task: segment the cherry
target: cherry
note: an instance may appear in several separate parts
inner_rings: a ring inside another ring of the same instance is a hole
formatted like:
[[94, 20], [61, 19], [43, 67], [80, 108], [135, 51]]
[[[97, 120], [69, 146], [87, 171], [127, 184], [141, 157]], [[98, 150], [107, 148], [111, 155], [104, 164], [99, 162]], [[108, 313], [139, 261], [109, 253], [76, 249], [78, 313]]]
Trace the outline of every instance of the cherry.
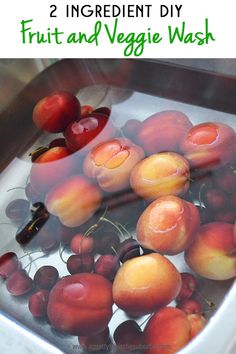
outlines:
[[36, 272], [34, 276], [34, 283], [36, 287], [40, 289], [44, 289], [48, 290], [52, 288], [56, 283], [58, 279], [59, 275], [58, 270], [53, 266], [47, 265], [39, 268]]
[[98, 113], [106, 116], [109, 117], [111, 113], [111, 109], [108, 107], [101, 107], [99, 108], [98, 108], [92, 111], [94, 112], [91, 113], [95, 114], [93, 113]]
[[30, 204], [28, 200], [24, 199], [16, 199], [12, 201], [11, 201], [6, 208], [5, 213], [8, 218], [13, 222], [16, 223], [21, 223], [29, 216]]
[[56, 228], [56, 232], [58, 236], [58, 239], [64, 244], [70, 244], [71, 241], [74, 236], [74, 235], [78, 233], [78, 228], [74, 228], [68, 227], [62, 224], [59, 219], [56, 219], [55, 222]]
[[142, 344], [142, 331], [138, 324], [134, 321], [132, 320], [129, 320], [122, 322], [116, 329], [113, 336], [114, 340], [117, 345], [119, 350], [122, 351], [130, 352], [134, 350], [137, 350]]
[[58, 248], [59, 246], [59, 240], [58, 236], [56, 232], [56, 227], [53, 222], [54, 221], [49, 221], [41, 228], [37, 235], [37, 242], [43, 252], [47, 253]]
[[7, 289], [9, 292], [11, 294], [15, 296], [19, 296], [23, 295], [27, 293], [32, 290], [33, 281], [26, 272], [25, 270], [17, 270], [8, 277], [6, 283]]
[[[108, 118], [107, 116], [96, 113], [93, 113], [88, 116], [83, 118], [78, 121], [73, 122], [69, 124], [64, 134], [68, 148], [74, 151], [79, 150], [85, 146], [95, 138], [100, 132], [104, 130], [105, 126], [108, 125]], [[110, 132], [108, 131], [104, 135], [104, 140], [110, 137]]]
[[45, 317], [46, 317], [47, 313], [47, 307], [49, 296], [49, 291], [42, 289], [43, 290], [39, 290], [30, 296], [28, 303], [28, 307], [31, 313], [34, 317], [40, 317], [38, 318]]
[[94, 111], [94, 107], [90, 105], [85, 105], [81, 106], [81, 116], [82, 118], [90, 114]]
[[121, 129], [124, 135], [128, 138], [135, 141], [135, 137], [137, 137], [137, 133], [139, 129], [142, 125], [142, 124], [139, 120], [135, 119], [129, 119]]
[[179, 293], [177, 297], [176, 298], [177, 301], [179, 302], [186, 299], [189, 299], [192, 295], [196, 289], [197, 285], [197, 283], [196, 279], [191, 273], [183, 272], [182, 274], [181, 272], [182, 285]]
[[92, 254], [84, 254], [80, 255], [72, 255], [68, 258], [67, 263], [67, 268], [70, 274], [83, 273], [88, 273], [92, 271], [94, 267], [94, 258]]
[[235, 191], [236, 191], [236, 170], [232, 167], [231, 169], [231, 166], [226, 166], [228, 167], [222, 168], [218, 173], [218, 170], [216, 176], [215, 181], [218, 187], [222, 189], [225, 192], [229, 193], [229, 194]]
[[20, 263], [17, 256], [14, 252], [8, 252], [0, 256], [0, 277], [4, 278], [5, 279], [9, 277], [13, 272], [17, 271], [20, 267]]
[[95, 264], [95, 273], [99, 274], [112, 281], [114, 278], [119, 268], [119, 263], [117, 257], [112, 255], [101, 255], [97, 260]]
[[233, 210], [226, 210], [224, 211], [218, 211], [218, 212], [214, 214], [214, 220], [217, 221], [228, 223], [234, 223], [236, 218], [236, 212]]
[[56, 147], [66, 147], [66, 142], [64, 138], [57, 138], [53, 140], [52, 140], [49, 145], [49, 147], [48, 145], [49, 149]]
[[83, 336], [78, 337], [79, 343], [83, 349], [84, 349], [90, 352], [91, 351], [97, 351], [106, 350], [109, 343], [109, 336], [110, 334], [109, 329], [107, 326], [103, 331], [95, 335], [88, 337], [81, 337]]
[[108, 254], [115, 254], [113, 253], [117, 250], [120, 243], [120, 239], [118, 235], [113, 232], [105, 231], [100, 234], [97, 235], [95, 239], [95, 251], [99, 254], [103, 255]]
[[117, 255], [120, 261], [123, 263], [128, 260], [132, 258], [140, 256], [140, 246], [138, 242], [134, 239], [130, 238], [122, 242], [119, 247], [117, 253]]
[[32, 186], [30, 183], [28, 183], [25, 188], [25, 194], [28, 200], [33, 203], [38, 202], [39, 202], [39, 201], [44, 199], [44, 197], [39, 194]]
[[202, 306], [199, 301], [198, 301], [194, 299], [187, 299], [183, 300], [176, 306], [187, 314], [200, 313], [202, 312]]
[[93, 252], [94, 246], [94, 239], [90, 236], [85, 236], [82, 234], [76, 234], [72, 239], [70, 245], [71, 251], [76, 254], [80, 254], [89, 253]]
[[211, 189], [206, 191], [204, 198], [204, 202], [205, 206], [215, 210], [221, 209], [225, 207], [227, 203], [226, 195], [225, 194], [222, 190], [214, 188]]
[[74, 121], [80, 117], [80, 104], [77, 98], [72, 94], [68, 92], [59, 91], [51, 94], [45, 97], [38, 102], [34, 108], [33, 113], [33, 120], [37, 127], [48, 132], [55, 133], [64, 131], [70, 122]]

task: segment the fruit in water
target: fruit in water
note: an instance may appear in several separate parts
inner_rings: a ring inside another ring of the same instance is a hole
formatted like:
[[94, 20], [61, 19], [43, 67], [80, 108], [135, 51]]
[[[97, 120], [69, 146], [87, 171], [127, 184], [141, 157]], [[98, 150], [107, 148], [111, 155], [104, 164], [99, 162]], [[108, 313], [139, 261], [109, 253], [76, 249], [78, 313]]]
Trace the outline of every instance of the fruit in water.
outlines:
[[176, 299], [179, 302], [190, 298], [193, 294], [197, 287], [197, 282], [195, 276], [190, 273], [186, 272], [182, 272], [184, 273], [180, 273], [182, 282], [182, 285], [179, 293]]
[[108, 347], [110, 338], [109, 336], [110, 334], [109, 328], [107, 326], [103, 331], [93, 336], [85, 337], [81, 337], [83, 336], [78, 337], [80, 346], [84, 349], [90, 352], [105, 350], [106, 351]]
[[195, 234], [200, 226], [200, 217], [197, 208], [192, 204], [178, 197], [172, 196], [165, 196], [159, 198], [150, 204], [144, 211], [140, 217], [137, 224], [137, 239], [143, 247], [165, 254], [173, 255], [182, 252], [193, 242]]
[[71, 93], [62, 91], [58, 91], [51, 94], [43, 98], [38, 102], [34, 108], [33, 113], [33, 120], [35, 124], [38, 128], [51, 133], [56, 133], [64, 131], [70, 122], [74, 121], [80, 117], [80, 104], [77, 98]]
[[168, 259], [161, 255], [156, 253], [145, 255], [127, 260], [119, 269], [115, 277], [113, 284], [113, 299], [117, 306], [125, 311], [130, 315], [135, 316], [141, 316], [153, 312], [159, 308], [168, 304], [175, 299], [179, 292], [181, 287], [181, 278], [177, 269]]
[[82, 254], [78, 255], [72, 255], [68, 258], [67, 263], [67, 268], [70, 274], [83, 273], [88, 273], [92, 271], [94, 267], [94, 256], [91, 254]]
[[138, 163], [132, 170], [130, 178], [130, 183], [135, 193], [146, 199], [155, 199], [161, 196], [170, 195], [179, 195], [183, 194], [188, 190], [190, 173], [189, 170], [189, 165], [186, 159], [180, 155], [172, 152], [164, 152], [149, 156]]
[[68, 156], [72, 153], [65, 147], [55, 147], [50, 149], [37, 158], [33, 164], [30, 173], [30, 183], [33, 189], [39, 193], [45, 194], [48, 190], [69, 176], [74, 172], [74, 169], [72, 157]]
[[202, 277], [214, 280], [226, 280], [235, 277], [236, 273], [236, 258], [235, 254], [236, 248], [236, 243], [234, 237], [232, 224], [221, 222], [213, 222], [202, 226], [201, 226], [193, 242], [185, 252], [185, 259], [190, 268]]
[[140, 126], [138, 131], [137, 138], [140, 144], [144, 149], [146, 153], [150, 155], [156, 153], [164, 151], [170, 151], [179, 152], [179, 146], [186, 133], [187, 133], [192, 126], [192, 124], [188, 118], [184, 113], [177, 111], [162, 111], [155, 114], [145, 120]]
[[24, 199], [15, 199], [8, 204], [5, 211], [6, 216], [13, 222], [16, 223], [21, 223], [29, 216], [30, 204], [28, 200]]
[[179, 309], [172, 307], [165, 307], [158, 310], [151, 318], [148, 322], [144, 330], [144, 342], [147, 347], [145, 351], [146, 354], [174, 354], [184, 347], [190, 340], [191, 326], [186, 314]]
[[59, 217], [62, 224], [69, 227], [74, 227], [79, 226], [86, 222], [95, 212], [99, 208], [101, 201], [101, 193], [98, 187], [94, 185], [85, 177], [81, 175], [76, 175], [78, 176], [73, 176], [67, 179], [63, 182], [59, 184], [48, 193], [45, 200], [45, 204], [49, 212], [54, 215]]
[[81, 336], [87, 336], [88, 333], [92, 336], [102, 332], [107, 327], [112, 315], [112, 307], [113, 303], [111, 282], [99, 275], [83, 273], [67, 276], [58, 281], [51, 291], [49, 296], [48, 309], [48, 317], [51, 324], [54, 328], [60, 331], [74, 335]]
[[89, 177], [95, 178], [100, 186], [104, 191], [111, 192], [119, 191], [128, 188], [130, 175], [132, 169], [144, 156], [143, 150], [128, 139], [120, 138], [106, 141], [95, 146], [86, 157], [83, 165], [84, 173]]
[[72, 239], [70, 243], [70, 248], [73, 253], [78, 254], [90, 253], [93, 252], [94, 248], [94, 239], [90, 236], [85, 236], [82, 234], [76, 234]]
[[8, 252], [0, 256], [0, 277], [4, 278], [5, 279], [9, 277], [13, 272], [17, 271], [20, 267], [20, 263], [17, 256], [14, 252]]
[[187, 299], [183, 300], [176, 306], [187, 314], [200, 314], [202, 311], [202, 306], [197, 300], [193, 299]]
[[138, 350], [142, 345], [142, 331], [139, 325], [133, 320], [128, 320], [119, 324], [117, 328], [115, 330], [113, 336], [115, 342], [118, 347], [119, 351], [123, 352], [127, 352], [129, 353], [133, 351], [134, 350]]
[[45, 265], [45, 266], [40, 267], [36, 272], [34, 276], [34, 284], [37, 288], [42, 289], [50, 290], [56, 283], [58, 279], [59, 275], [58, 270], [53, 266], [49, 265]]
[[17, 296], [21, 296], [26, 294], [27, 293], [32, 289], [33, 281], [26, 272], [25, 270], [16, 270], [15, 272], [10, 275], [7, 279], [6, 285], [7, 289], [11, 295]]
[[215, 169], [227, 164], [233, 157], [235, 140], [235, 133], [233, 129], [229, 126], [225, 124], [221, 123], [210, 122], [207, 122], [196, 125], [189, 130], [182, 142], [180, 147], [182, 152], [184, 153], [185, 158], [189, 161], [192, 168], [207, 170]]
[[30, 296], [28, 304], [29, 309], [32, 315], [35, 317], [41, 318], [42, 317], [46, 317], [47, 313], [47, 307], [49, 295], [49, 291], [42, 289], [44, 290], [39, 290]]
[[112, 281], [114, 278], [119, 268], [119, 263], [117, 257], [113, 255], [101, 255], [97, 260], [95, 264], [95, 273], [99, 274]]

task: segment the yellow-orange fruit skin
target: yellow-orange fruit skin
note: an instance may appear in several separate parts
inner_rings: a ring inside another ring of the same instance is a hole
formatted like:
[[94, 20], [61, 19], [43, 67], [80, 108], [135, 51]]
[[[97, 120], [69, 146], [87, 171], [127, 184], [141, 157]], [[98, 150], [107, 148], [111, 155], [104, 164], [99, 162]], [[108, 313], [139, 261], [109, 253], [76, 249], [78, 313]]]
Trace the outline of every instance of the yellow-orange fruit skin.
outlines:
[[150, 254], [134, 258], [125, 262], [116, 274], [113, 284], [113, 298], [116, 305], [132, 316], [139, 316], [153, 312], [159, 308], [168, 304], [175, 299], [179, 292], [181, 287], [181, 277], [175, 266], [165, 257], [156, 253]]
[[202, 315], [198, 314], [188, 314], [187, 317], [190, 323], [191, 330], [190, 331], [190, 339], [192, 339], [198, 335], [204, 328], [207, 322], [207, 321]]
[[119, 191], [129, 187], [129, 180], [131, 171], [138, 162], [144, 158], [144, 153], [142, 148], [134, 144], [131, 140], [123, 138], [118, 138], [106, 141], [94, 147], [85, 159], [83, 167], [84, 173], [89, 177], [96, 178], [99, 185], [104, 191], [110, 192]]
[[185, 346], [189, 342], [191, 329], [189, 320], [187, 319], [187, 315], [182, 311], [176, 308], [172, 307], [164, 307], [154, 314], [148, 322], [145, 328], [144, 333], [144, 339], [146, 348], [141, 354], [173, 354], [177, 352]]
[[61, 183], [55, 186], [47, 195], [45, 200], [45, 204], [49, 212], [54, 215], [58, 217], [63, 225], [70, 227], [74, 227], [79, 226], [86, 222], [96, 211], [99, 207], [101, 202], [102, 197], [101, 192], [98, 187], [94, 185], [85, 177], [81, 175], [73, 176], [67, 179]]
[[155, 199], [162, 196], [169, 195], [182, 195], [188, 190], [190, 173], [189, 170], [189, 165], [186, 159], [177, 153], [171, 152], [164, 152], [149, 156], [138, 163], [132, 170], [130, 178], [130, 183], [135, 193], [146, 199]]
[[138, 240], [143, 247], [165, 254], [173, 255], [184, 251], [191, 243], [200, 225], [200, 219], [198, 210], [194, 205], [178, 197], [172, 196], [164, 196], [166, 197], [161, 197], [151, 203], [144, 211], [139, 218], [136, 231]]
[[236, 243], [233, 236], [233, 225], [228, 223], [220, 222], [213, 222], [202, 226], [201, 226], [193, 242], [185, 252], [185, 260], [192, 270], [203, 277], [214, 280], [226, 280], [236, 276], [236, 258], [234, 254], [236, 250]]

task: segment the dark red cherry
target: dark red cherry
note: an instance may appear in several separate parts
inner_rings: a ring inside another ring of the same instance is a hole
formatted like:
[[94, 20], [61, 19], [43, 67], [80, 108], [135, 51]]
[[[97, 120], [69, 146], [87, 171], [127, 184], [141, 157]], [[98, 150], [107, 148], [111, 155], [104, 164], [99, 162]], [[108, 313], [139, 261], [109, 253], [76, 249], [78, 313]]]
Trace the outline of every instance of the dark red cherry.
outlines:
[[100, 332], [100, 333], [93, 336], [87, 337], [78, 337], [79, 343], [82, 348], [90, 352], [103, 351], [107, 351], [107, 349], [109, 342], [109, 335], [110, 335], [108, 326], [106, 327], [104, 331]]
[[27, 293], [32, 290], [33, 281], [26, 272], [25, 270], [17, 270], [8, 277], [6, 283], [7, 289], [9, 292], [11, 294], [15, 296], [19, 296], [23, 295]]
[[30, 204], [28, 200], [24, 199], [16, 199], [12, 201], [11, 201], [6, 208], [5, 213], [6, 215], [12, 222], [17, 223], [21, 223], [29, 216]]
[[80, 255], [73, 255], [68, 258], [67, 263], [67, 268], [70, 274], [83, 273], [91, 272], [93, 270], [94, 266], [94, 256], [91, 254], [84, 254]]
[[95, 271], [95, 273], [99, 274], [112, 281], [114, 278], [119, 268], [119, 262], [116, 256], [112, 255], [101, 255], [97, 260], [94, 267]]
[[49, 291], [42, 289], [43, 290], [39, 290], [35, 293], [31, 295], [28, 302], [28, 306], [30, 311], [33, 316], [39, 318], [46, 317], [47, 313], [47, 307], [49, 296]]
[[119, 247], [117, 253], [117, 255], [120, 261], [123, 263], [128, 260], [132, 258], [140, 256], [140, 246], [138, 242], [134, 239], [130, 238], [122, 242]]
[[14, 252], [8, 252], [0, 256], [0, 277], [4, 278], [4, 279], [8, 278], [11, 274], [20, 268], [20, 266], [21, 266], [17, 256]]
[[133, 320], [128, 320], [123, 322], [115, 329], [113, 337], [115, 342], [121, 352], [125, 352], [129, 353], [140, 348], [142, 344], [142, 331], [139, 325]]
[[108, 254], [114, 254], [118, 248], [120, 243], [120, 241], [119, 237], [116, 233], [107, 231], [101, 231], [101, 234], [96, 235], [95, 240], [95, 249], [96, 253], [103, 255]]
[[34, 283], [36, 287], [40, 289], [44, 289], [48, 290], [52, 288], [56, 283], [58, 279], [59, 275], [58, 270], [53, 266], [47, 265], [39, 268], [36, 272], [34, 276]]

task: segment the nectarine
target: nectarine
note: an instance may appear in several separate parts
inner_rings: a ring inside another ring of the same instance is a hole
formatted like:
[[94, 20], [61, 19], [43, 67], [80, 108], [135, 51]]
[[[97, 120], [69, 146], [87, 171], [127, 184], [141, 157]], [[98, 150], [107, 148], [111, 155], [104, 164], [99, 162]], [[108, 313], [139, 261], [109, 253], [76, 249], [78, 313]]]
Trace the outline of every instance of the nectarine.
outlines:
[[125, 311], [130, 315], [135, 316], [139, 316], [150, 313], [156, 310], [160, 307], [166, 305], [176, 298], [181, 287], [181, 278], [177, 269], [168, 259], [161, 255], [156, 253], [149, 254], [128, 260], [121, 266], [116, 275], [113, 284], [113, 298], [116, 305]]
[[233, 233], [233, 226], [234, 225], [222, 222], [213, 222], [202, 226], [201, 226], [193, 242], [185, 252], [185, 260], [192, 270], [203, 277], [215, 280], [224, 280], [232, 278], [236, 276], [236, 258], [235, 254], [236, 248], [236, 244]]
[[59, 217], [62, 224], [69, 227], [74, 227], [82, 225], [85, 222], [93, 215], [100, 205], [101, 199], [101, 193], [98, 187], [94, 185], [85, 177], [81, 175], [73, 176], [67, 179], [61, 183], [55, 186], [47, 195], [45, 200], [45, 204], [49, 212], [54, 215]]
[[180, 195], [185, 193], [189, 186], [189, 165], [186, 159], [179, 155], [173, 152], [165, 152], [152, 155], [139, 162], [133, 169], [130, 178], [130, 185], [137, 194], [146, 199], [155, 199], [161, 196], [170, 195]]
[[95, 335], [103, 331], [107, 326], [112, 315], [112, 304], [113, 304], [111, 283], [102, 276], [95, 274], [88, 274], [84, 273], [64, 277], [54, 286], [50, 293], [47, 312], [50, 323], [57, 330], [74, 335], [82, 336]]
[[84, 173], [89, 177], [97, 178], [98, 183], [102, 189], [108, 192], [112, 192], [121, 190], [129, 186], [129, 179], [131, 171], [136, 164], [145, 156], [142, 148], [136, 145], [127, 139], [121, 138], [117, 138], [115, 139], [106, 141], [94, 147], [85, 159], [83, 169], [84, 167]]
[[200, 219], [198, 210], [194, 205], [178, 197], [172, 196], [165, 196], [159, 198], [150, 204], [144, 211], [140, 217], [137, 224], [137, 239], [143, 247], [165, 254], [173, 255], [182, 252], [190, 245], [194, 238], [194, 236], [200, 225]]

